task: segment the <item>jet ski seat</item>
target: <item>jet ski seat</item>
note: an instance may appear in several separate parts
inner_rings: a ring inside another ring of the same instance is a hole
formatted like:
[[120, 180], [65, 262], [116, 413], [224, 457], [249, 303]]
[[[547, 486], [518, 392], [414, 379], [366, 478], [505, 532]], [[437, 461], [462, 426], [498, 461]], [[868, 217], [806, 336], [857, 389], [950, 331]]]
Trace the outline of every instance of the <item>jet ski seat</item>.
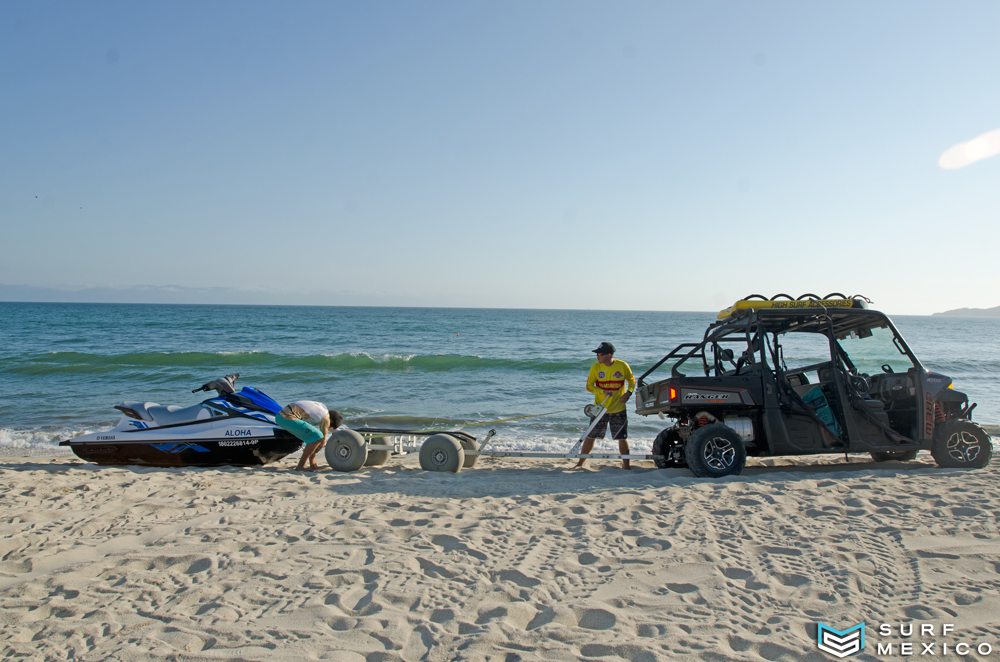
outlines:
[[113, 407], [120, 411], [126, 416], [130, 418], [141, 420], [152, 423], [154, 420], [147, 410], [147, 406], [159, 406], [158, 403], [152, 403], [136, 402], [122, 402]]
[[168, 405], [164, 406], [153, 403], [147, 403], [145, 409], [155, 423], [160, 426], [170, 425], [198, 420], [202, 420], [209, 419], [213, 417], [211, 412], [208, 408], [198, 404], [186, 407], [182, 407], [174, 405]]
[[184, 407], [172, 405], [162, 405], [152, 402], [124, 402], [114, 407], [131, 418], [136, 418], [158, 426], [170, 425], [197, 420], [205, 420], [213, 417], [212, 412], [201, 404]]

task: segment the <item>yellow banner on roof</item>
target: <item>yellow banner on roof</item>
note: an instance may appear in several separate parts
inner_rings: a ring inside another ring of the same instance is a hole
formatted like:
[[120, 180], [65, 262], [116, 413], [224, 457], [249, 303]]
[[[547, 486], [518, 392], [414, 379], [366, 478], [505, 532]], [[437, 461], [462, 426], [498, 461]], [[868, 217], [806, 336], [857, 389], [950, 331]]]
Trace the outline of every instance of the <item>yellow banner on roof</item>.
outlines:
[[775, 300], [753, 299], [743, 299], [738, 301], [731, 306], [719, 312], [717, 320], [724, 319], [739, 311], [746, 310], [777, 309], [839, 308], [865, 307], [861, 300], [850, 298], [835, 298], [833, 299], [807, 299], [797, 300], [783, 299]]

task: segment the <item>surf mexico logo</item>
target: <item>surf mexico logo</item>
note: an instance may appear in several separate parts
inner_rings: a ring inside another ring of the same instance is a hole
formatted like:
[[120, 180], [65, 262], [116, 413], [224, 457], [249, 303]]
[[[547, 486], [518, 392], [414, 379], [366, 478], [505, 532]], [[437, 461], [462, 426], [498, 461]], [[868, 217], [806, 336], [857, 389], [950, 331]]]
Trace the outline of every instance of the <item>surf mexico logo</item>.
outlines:
[[[958, 632], [955, 623], [911, 622], [873, 624], [871, 629], [874, 640], [870, 642], [870, 654], [876, 656], [901, 657], [951, 657], [956, 656], [989, 657], [1000, 651], [1000, 646], [993, 642], [967, 638]], [[862, 652], [866, 645], [866, 623], [862, 622], [841, 631], [824, 623], [817, 623], [816, 644], [818, 649], [837, 658], [845, 658]]]
[[823, 623], [817, 623], [817, 648], [838, 658], [844, 658], [861, 652], [865, 645], [865, 624], [862, 622], [843, 630], [839, 630]]

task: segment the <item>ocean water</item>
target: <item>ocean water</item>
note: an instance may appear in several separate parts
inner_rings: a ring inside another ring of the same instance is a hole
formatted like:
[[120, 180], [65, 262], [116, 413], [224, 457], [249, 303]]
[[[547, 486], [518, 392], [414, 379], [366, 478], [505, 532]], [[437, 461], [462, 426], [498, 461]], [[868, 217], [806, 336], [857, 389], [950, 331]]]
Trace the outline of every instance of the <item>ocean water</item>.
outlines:
[[[498, 448], [567, 451], [586, 426], [583, 406], [592, 401], [583, 384], [594, 357], [590, 350], [604, 339], [617, 344], [618, 356], [631, 364], [637, 376], [677, 344], [699, 340], [715, 313], [248, 306], [0, 303], [0, 448], [50, 449], [62, 439], [111, 426], [119, 415], [111, 406], [128, 399], [189, 406], [206, 396], [190, 391], [212, 378], [231, 372], [241, 372], [240, 384], [257, 386], [282, 402], [303, 398], [320, 400], [343, 412], [350, 425], [461, 429], [480, 435], [495, 427]], [[992, 425], [1000, 424], [1000, 319], [898, 317], [893, 320], [926, 368], [949, 375], [978, 405], [974, 419]], [[630, 415], [630, 436], [635, 450], [644, 452], [667, 421]], [[612, 450], [609, 439], [597, 448]]]

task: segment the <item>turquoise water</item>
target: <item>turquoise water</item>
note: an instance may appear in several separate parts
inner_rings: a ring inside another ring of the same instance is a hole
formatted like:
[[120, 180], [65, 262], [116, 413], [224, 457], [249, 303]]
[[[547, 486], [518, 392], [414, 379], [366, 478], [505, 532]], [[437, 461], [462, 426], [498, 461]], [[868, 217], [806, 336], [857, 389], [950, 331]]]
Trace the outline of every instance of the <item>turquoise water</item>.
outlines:
[[[582, 385], [599, 341], [610, 340], [638, 375], [678, 343], [699, 340], [713, 313], [240, 306], [0, 303], [0, 447], [49, 447], [68, 436], [109, 426], [118, 418], [111, 406], [126, 399], [185, 405], [201, 400], [189, 391], [219, 374], [241, 372], [240, 384], [260, 387], [281, 402], [301, 398], [318, 399], [342, 411], [350, 424], [461, 428], [477, 434], [496, 427], [498, 444], [507, 448], [566, 450], [587, 424], [581, 408], [591, 400]], [[901, 316], [893, 320], [927, 368], [947, 374], [979, 404], [974, 418], [992, 424], [1000, 423], [1000, 320]], [[630, 416], [630, 435], [637, 450], [647, 448], [664, 421]]]

